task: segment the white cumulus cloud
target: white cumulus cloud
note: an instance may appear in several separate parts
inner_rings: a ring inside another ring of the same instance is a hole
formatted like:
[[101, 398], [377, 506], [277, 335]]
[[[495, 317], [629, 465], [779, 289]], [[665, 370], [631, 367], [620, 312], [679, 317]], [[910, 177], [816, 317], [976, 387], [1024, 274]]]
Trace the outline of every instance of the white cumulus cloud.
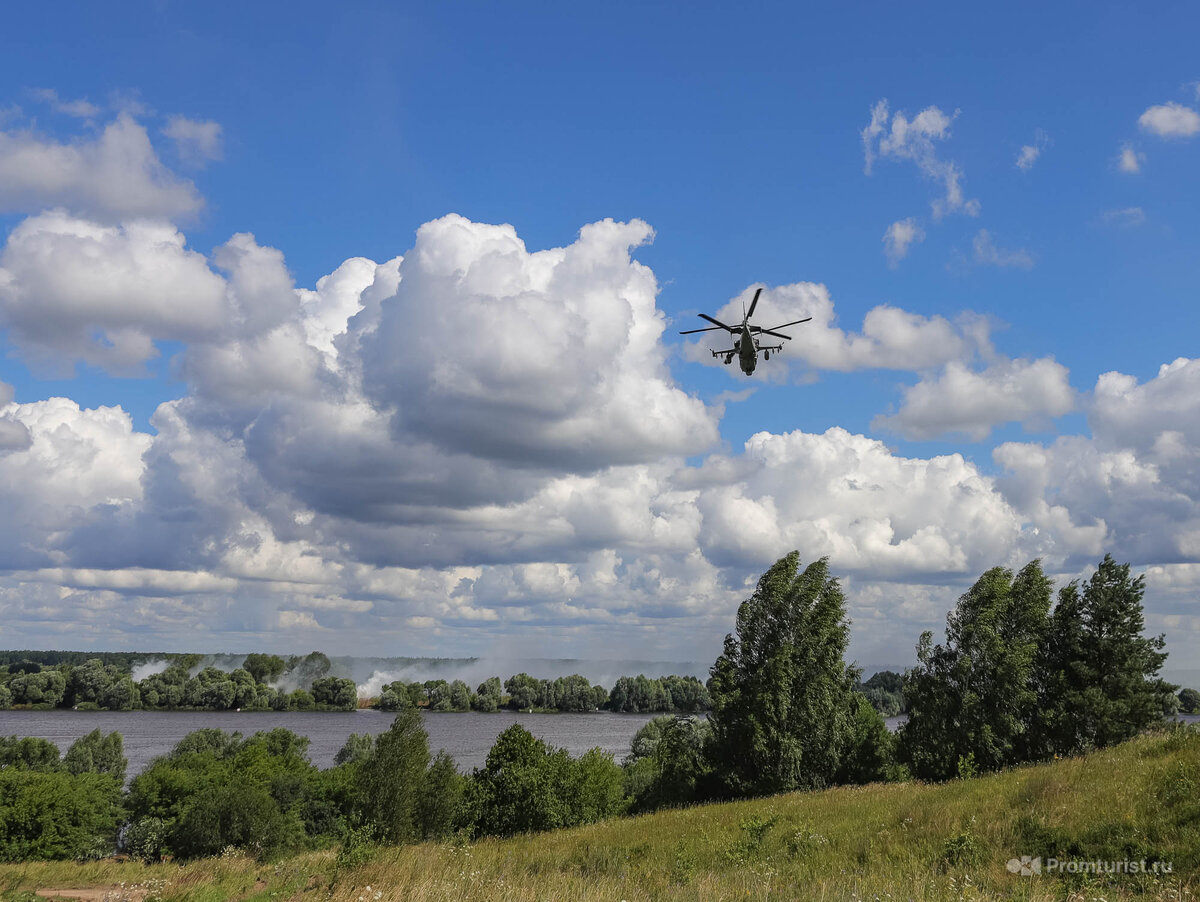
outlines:
[[118, 371], [130, 369], [157, 355], [154, 339], [190, 340], [214, 334], [222, 328], [227, 315], [223, 280], [209, 269], [204, 256], [186, 249], [184, 236], [169, 224], [138, 220], [122, 226], [106, 226], [80, 219], [59, 210], [26, 219], [13, 230], [0, 254], [0, 319], [17, 345], [31, 357], [67, 361], [82, 360]]
[[1176, 102], [1169, 103], [1149, 107], [1138, 119], [1138, 124], [1143, 130], [1164, 138], [1183, 138], [1190, 137], [1200, 132], [1200, 115], [1197, 111]]
[[175, 175], [161, 162], [144, 127], [127, 113], [121, 113], [94, 138], [84, 137], [64, 144], [29, 130], [0, 131], [0, 212], [32, 212], [59, 205], [77, 214], [111, 220], [139, 217], [175, 218], [197, 212], [204, 204], [193, 183]]
[[[754, 319], [766, 328], [812, 316], [812, 321], [791, 327], [785, 333], [793, 337], [786, 345], [779, 363], [794, 361], [812, 369], [846, 372], [873, 368], [917, 371], [944, 364], [950, 360], [972, 356], [987, 340], [988, 325], [983, 318], [967, 315], [954, 322], [937, 315], [929, 317], [887, 305], [874, 306], [864, 317], [861, 332], [847, 332], [838, 327], [834, 303], [826, 285], [804, 282], [764, 289]], [[720, 332], [709, 332], [701, 340], [684, 346], [690, 360], [718, 366], [723, 362], [712, 358], [707, 349], [728, 347], [728, 336]], [[751, 285], [717, 311], [716, 318], [727, 323], [740, 323], [743, 311], [759, 286]], [[762, 367], [753, 378], [770, 378], [766, 367]]]
[[977, 441], [984, 440], [995, 426], [1009, 422], [1018, 422], [1034, 427], [1070, 412], [1076, 405], [1075, 393], [1069, 385], [1067, 369], [1052, 359], [1042, 358], [1037, 360], [1003, 360], [977, 372], [958, 361], [949, 362], [940, 374], [923, 379], [905, 390], [901, 410], [894, 415], [877, 417], [873, 425], [893, 430], [911, 439], [929, 439], [952, 433], [961, 433]]

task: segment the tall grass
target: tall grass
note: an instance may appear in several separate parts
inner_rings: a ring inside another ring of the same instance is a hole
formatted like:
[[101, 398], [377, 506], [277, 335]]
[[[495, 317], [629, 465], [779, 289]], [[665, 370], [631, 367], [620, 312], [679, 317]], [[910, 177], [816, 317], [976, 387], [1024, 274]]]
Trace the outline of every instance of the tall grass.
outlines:
[[[468, 900], [754, 900], [779, 899], [876, 900], [1044, 900], [1194, 899], [1200, 879], [1200, 732], [1193, 729], [1147, 736], [1093, 755], [938, 785], [885, 784], [695, 807], [511, 839], [387, 848], [349, 857], [328, 850], [264, 864], [233, 854], [179, 866], [109, 863], [0, 865], [0, 885], [14, 898], [37, 887], [106, 886], [157, 881], [151, 895], [114, 895], [113, 899], [210, 900], [329, 899], [347, 902], [394, 900], [461, 902]], [[1008, 860], [1024, 855], [1095, 861], [1132, 860], [1172, 864], [1170, 874], [1019, 876], [1007, 871]]]

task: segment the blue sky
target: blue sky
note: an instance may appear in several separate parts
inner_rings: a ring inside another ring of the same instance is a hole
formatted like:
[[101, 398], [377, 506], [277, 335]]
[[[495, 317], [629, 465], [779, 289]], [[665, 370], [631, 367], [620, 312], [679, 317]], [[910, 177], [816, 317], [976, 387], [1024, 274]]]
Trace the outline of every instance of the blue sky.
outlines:
[[[0, 567], [0, 646], [325, 649], [409, 653], [665, 654], [716, 650], [750, 578], [792, 546], [844, 574], [860, 660], [904, 663], [920, 629], [939, 627], [955, 596], [986, 568], [1041, 558], [1060, 582], [1083, 575], [1107, 551], [1147, 572], [1149, 627], [1167, 633], [1175, 664], [1198, 666], [1200, 563], [1200, 365], [1195, 356], [1200, 75], [1193, 6], [1011, 4], [1001, 8], [853, 6], [607, 4], [598, 9], [494, 4], [204, 7], [158, 4], [25, 6], [9, 13], [0, 82], [0, 300], [3, 469], [11, 517]], [[764, 286], [763, 324], [816, 315], [753, 379], [705, 360], [704, 344], [676, 335]]]

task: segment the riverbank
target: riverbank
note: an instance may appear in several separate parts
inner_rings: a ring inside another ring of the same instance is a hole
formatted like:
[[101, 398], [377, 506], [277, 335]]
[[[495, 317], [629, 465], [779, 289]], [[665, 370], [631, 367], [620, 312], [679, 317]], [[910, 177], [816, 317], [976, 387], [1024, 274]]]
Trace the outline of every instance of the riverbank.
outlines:
[[1200, 874], [1200, 730], [1149, 735], [1091, 755], [938, 785], [913, 783], [850, 787], [670, 811], [512, 839], [361, 850], [357, 858], [325, 850], [263, 865], [235, 853], [178, 866], [115, 862], [0, 865], [1, 899], [27, 901], [33, 889], [108, 891], [113, 901], [145, 899], [148, 885], [162, 902], [299, 900], [447, 902], [466, 899], [529, 900], [550, 898], [575, 900], [794, 899], [1107, 899], [1192, 900]]

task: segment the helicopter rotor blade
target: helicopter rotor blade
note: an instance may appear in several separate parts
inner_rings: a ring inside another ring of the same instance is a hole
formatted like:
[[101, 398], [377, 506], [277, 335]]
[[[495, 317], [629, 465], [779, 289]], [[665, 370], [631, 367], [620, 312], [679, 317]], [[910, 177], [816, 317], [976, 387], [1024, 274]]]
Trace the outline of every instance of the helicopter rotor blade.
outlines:
[[757, 290], [751, 303], [749, 310], [745, 315], [745, 320], [749, 320], [753, 315], [760, 296], [763, 290], [760, 286]]
[[[810, 321], [812, 318], [811, 316], [804, 319], [783, 324], [772, 327], [770, 328], [775, 329], [779, 329], [784, 328], [788, 326], [799, 324]], [[762, 330], [765, 331], [770, 331], [768, 330]]]
[[703, 319], [719, 327], [731, 332], [731, 333], [740, 331], [739, 327], [733, 327], [721, 322], [713, 317], [706, 314], [700, 313], [699, 316]]
[[791, 340], [791, 336], [786, 335], [775, 331], [766, 329], [759, 330], [763, 334], [770, 335], [779, 338]]
[[723, 330], [726, 328], [718, 325], [704, 328], [692, 330], [680, 331], [679, 334], [684, 335], [710, 331], [718, 331]]

